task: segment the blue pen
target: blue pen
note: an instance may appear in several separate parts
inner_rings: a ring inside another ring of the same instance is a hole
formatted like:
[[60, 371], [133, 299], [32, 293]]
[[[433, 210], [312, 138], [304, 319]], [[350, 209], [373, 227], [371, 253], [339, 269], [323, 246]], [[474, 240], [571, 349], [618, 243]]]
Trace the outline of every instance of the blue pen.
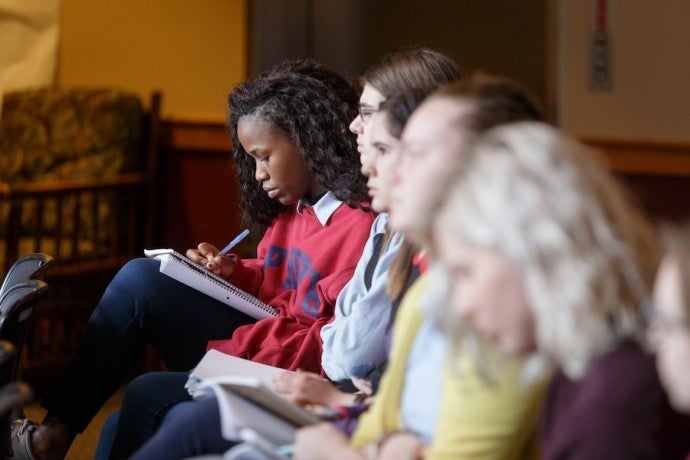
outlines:
[[232, 248], [238, 244], [249, 234], [249, 230], [245, 229], [239, 234], [229, 243], [216, 255], [219, 256], [223, 256], [227, 254]]

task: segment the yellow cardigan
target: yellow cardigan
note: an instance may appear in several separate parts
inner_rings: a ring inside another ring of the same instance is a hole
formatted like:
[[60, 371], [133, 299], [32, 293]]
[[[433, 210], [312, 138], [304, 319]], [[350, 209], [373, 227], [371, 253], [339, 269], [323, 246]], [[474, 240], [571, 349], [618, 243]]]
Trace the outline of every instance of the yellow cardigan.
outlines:
[[[448, 358], [444, 371], [443, 392], [435, 435], [426, 452], [425, 458], [434, 460], [477, 459], [525, 459], [538, 458], [535, 423], [547, 382], [546, 378], [529, 386], [519, 383], [520, 362], [516, 360], [508, 364], [504, 376], [492, 385], [487, 384], [480, 380], [469, 358], [458, 351], [454, 353], [455, 366]], [[394, 327], [389, 365], [380, 383], [379, 390], [370, 409], [360, 417], [359, 424], [351, 440], [353, 447], [360, 447], [377, 440], [386, 435], [403, 429], [400, 413], [400, 405], [407, 360], [415, 338], [425, 319], [420, 306], [420, 299], [426, 285], [426, 276], [421, 276], [410, 288], [400, 306]]]

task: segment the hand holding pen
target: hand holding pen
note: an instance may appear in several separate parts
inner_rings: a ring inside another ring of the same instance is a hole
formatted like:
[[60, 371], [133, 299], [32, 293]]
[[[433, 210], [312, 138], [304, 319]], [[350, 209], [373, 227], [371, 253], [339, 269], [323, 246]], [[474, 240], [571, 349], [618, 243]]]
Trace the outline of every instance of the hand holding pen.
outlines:
[[232, 275], [235, 267], [235, 263], [233, 257], [227, 257], [228, 252], [243, 240], [249, 234], [249, 230], [245, 229], [239, 234], [227, 245], [219, 251], [213, 244], [203, 242], [199, 244], [196, 249], [189, 249], [186, 253], [187, 257], [200, 265], [204, 265], [209, 271], [226, 279]]

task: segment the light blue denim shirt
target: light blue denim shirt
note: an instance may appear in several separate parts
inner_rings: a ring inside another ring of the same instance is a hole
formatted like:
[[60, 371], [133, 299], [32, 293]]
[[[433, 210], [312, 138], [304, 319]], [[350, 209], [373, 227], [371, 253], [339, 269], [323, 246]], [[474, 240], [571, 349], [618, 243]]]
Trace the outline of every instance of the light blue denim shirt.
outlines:
[[417, 434], [428, 445], [431, 441], [436, 427], [442, 394], [444, 365], [446, 350], [446, 342], [443, 336], [431, 320], [427, 319], [420, 329], [415, 339], [408, 359], [401, 403], [401, 414], [403, 425], [409, 430]]
[[384, 234], [389, 217], [387, 213], [380, 213], [374, 221], [369, 238], [350, 282], [343, 288], [336, 301], [334, 321], [322, 327], [321, 334], [323, 344], [322, 367], [330, 379], [336, 381], [364, 377], [373, 369], [386, 362], [388, 357], [386, 331], [389, 321], [391, 301], [385, 291], [388, 267], [396, 255], [403, 240], [402, 236], [398, 234], [393, 235], [374, 269], [371, 285], [367, 290], [365, 279], [365, 272], [369, 261], [373, 254], [375, 237]]

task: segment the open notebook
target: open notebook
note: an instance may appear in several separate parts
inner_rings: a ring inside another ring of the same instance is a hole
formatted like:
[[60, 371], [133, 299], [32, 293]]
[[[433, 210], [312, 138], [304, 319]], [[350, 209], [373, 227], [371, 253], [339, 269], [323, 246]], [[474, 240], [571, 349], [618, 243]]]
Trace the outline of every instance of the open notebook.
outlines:
[[257, 298], [209, 271], [173, 249], [148, 249], [143, 252], [148, 257], [160, 260], [160, 272], [215, 299], [228, 305], [256, 319], [261, 319], [278, 316], [278, 311]]
[[300, 406], [280, 396], [273, 391], [272, 376], [286, 370], [231, 356], [212, 349], [208, 351], [204, 357], [191, 373], [186, 386], [195, 398], [202, 397], [205, 392], [211, 391], [217, 398], [221, 419], [221, 431], [225, 439], [249, 442], [275, 448], [279, 446], [292, 443], [296, 430], [300, 427], [320, 422], [320, 417]]

